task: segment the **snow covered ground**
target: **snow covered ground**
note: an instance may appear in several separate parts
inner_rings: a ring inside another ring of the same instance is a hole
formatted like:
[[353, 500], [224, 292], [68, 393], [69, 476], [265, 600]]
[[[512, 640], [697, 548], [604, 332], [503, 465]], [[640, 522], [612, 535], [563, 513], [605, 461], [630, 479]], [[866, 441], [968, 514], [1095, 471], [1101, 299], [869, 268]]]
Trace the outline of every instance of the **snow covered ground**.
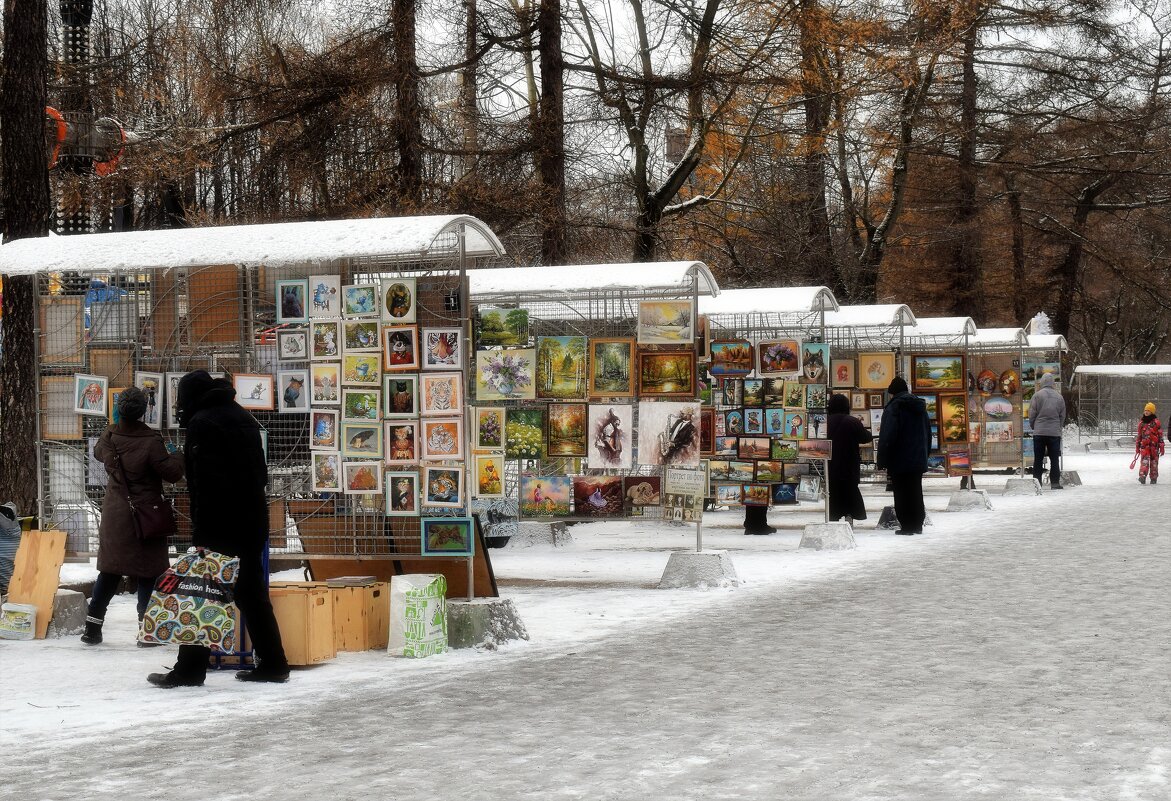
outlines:
[[[112, 606], [103, 646], [88, 649], [75, 639], [0, 643], [0, 800], [125, 799], [708, 799], [1151, 799], [1171, 799], [1171, 523], [1171, 486], [1139, 486], [1125, 452], [1068, 456], [1087, 485], [1037, 497], [998, 497], [1004, 479], [980, 478], [996, 506], [992, 512], [943, 513], [953, 481], [936, 483], [927, 503], [934, 523], [923, 536], [901, 537], [872, 529], [887, 495], [870, 494], [871, 519], [858, 528], [859, 549], [848, 552], [797, 551], [798, 527], [767, 537], [743, 537], [731, 513], [710, 515], [705, 525], [704, 546], [729, 549], [744, 585], [734, 590], [654, 590], [671, 549], [694, 548], [694, 529], [633, 524], [575, 526], [571, 547], [492, 551], [503, 594], [514, 599], [533, 639], [494, 651], [461, 651], [415, 662], [364, 652], [295, 672], [288, 685], [253, 687], [213, 673], [203, 688], [162, 691], [146, 685], [144, 675], [164, 666], [166, 650], [134, 648], [133, 600], [123, 595]], [[811, 513], [773, 512], [773, 523], [813, 521]]]

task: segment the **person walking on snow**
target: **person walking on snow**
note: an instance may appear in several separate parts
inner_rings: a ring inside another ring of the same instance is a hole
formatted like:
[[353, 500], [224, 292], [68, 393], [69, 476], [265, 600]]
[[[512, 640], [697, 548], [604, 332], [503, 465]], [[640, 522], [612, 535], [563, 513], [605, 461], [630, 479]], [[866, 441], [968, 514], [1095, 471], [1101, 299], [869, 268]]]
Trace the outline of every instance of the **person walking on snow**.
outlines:
[[922, 534], [926, 516], [922, 488], [922, 475], [927, 471], [928, 453], [930, 445], [930, 424], [924, 400], [911, 394], [905, 379], [896, 376], [890, 383], [887, 391], [890, 398], [883, 411], [876, 451], [876, 468], [885, 470], [893, 491], [895, 512], [901, 527], [894, 533], [902, 535]]
[[1139, 482], [1145, 484], [1148, 476], [1152, 485], [1156, 484], [1159, 473], [1158, 465], [1160, 457], [1165, 451], [1161, 426], [1156, 414], [1156, 407], [1154, 403], [1147, 403], [1138, 425], [1136, 440], [1136, 458], [1140, 459]]
[[1050, 470], [1050, 489], [1062, 489], [1060, 464], [1063, 428], [1066, 416], [1066, 407], [1065, 400], [1055, 388], [1055, 376], [1046, 372], [1038, 381], [1037, 390], [1029, 404], [1029, 421], [1033, 430], [1034, 452], [1033, 476], [1040, 485], [1044, 472], [1044, 458], [1048, 454]]

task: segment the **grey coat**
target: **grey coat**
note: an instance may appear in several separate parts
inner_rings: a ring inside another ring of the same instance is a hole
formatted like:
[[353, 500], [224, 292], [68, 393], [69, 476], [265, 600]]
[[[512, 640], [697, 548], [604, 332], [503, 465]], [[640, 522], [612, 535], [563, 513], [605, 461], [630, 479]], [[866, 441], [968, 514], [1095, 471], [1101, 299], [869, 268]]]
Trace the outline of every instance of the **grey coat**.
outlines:
[[1062, 436], [1066, 413], [1066, 406], [1063, 396], [1054, 388], [1055, 380], [1053, 374], [1045, 373], [1038, 382], [1038, 388], [1030, 402], [1029, 419], [1034, 436]]

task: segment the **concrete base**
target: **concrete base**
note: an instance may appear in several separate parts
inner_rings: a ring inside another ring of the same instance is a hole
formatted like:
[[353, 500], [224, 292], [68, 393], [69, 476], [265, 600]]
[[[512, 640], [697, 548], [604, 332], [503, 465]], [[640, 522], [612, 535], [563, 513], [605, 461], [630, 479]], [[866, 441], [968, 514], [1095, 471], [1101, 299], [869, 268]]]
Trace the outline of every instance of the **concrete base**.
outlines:
[[1099, 451], [1104, 451], [1108, 449], [1107, 443], [1103, 442], [1092, 442], [1090, 443], [1085, 443], [1084, 446], [1086, 452]]
[[54, 598], [53, 612], [46, 636], [50, 638], [56, 638], [80, 634], [84, 630], [86, 617], [87, 603], [86, 597], [81, 592], [65, 589], [58, 589]]
[[816, 550], [848, 550], [857, 548], [852, 528], [849, 523], [841, 522], [807, 524], [798, 548], [808, 548]]
[[538, 545], [564, 546], [572, 543], [573, 539], [565, 523], [561, 522], [544, 523], [540, 522], [522, 521], [517, 524], [516, 533], [511, 536], [506, 546], [510, 549], [531, 547]]
[[454, 649], [479, 647], [491, 650], [509, 640], [528, 640], [529, 636], [512, 600], [499, 598], [483, 598], [471, 600], [448, 600], [446, 605], [448, 624], [448, 646]]
[[[893, 506], [886, 506], [883, 509], [876, 527], [881, 530], [895, 530], [901, 527]], [[932, 526], [933, 524], [929, 514], [925, 512], [924, 521], [924, 526]]]
[[1061, 485], [1064, 487], [1071, 487], [1082, 486], [1082, 481], [1077, 471], [1071, 470], [1062, 470], [1061, 477]]
[[659, 589], [726, 587], [734, 587], [740, 584], [728, 552], [722, 551], [682, 552], [672, 552], [659, 584]]
[[952, 493], [946, 511], [952, 512], [957, 511], [985, 511], [992, 510], [992, 505], [985, 490], [960, 490]]
[[1006, 496], [1037, 495], [1042, 495], [1041, 487], [1035, 478], [1029, 477], [1027, 478], [1011, 478], [1007, 480], [1005, 488], [1002, 494]]

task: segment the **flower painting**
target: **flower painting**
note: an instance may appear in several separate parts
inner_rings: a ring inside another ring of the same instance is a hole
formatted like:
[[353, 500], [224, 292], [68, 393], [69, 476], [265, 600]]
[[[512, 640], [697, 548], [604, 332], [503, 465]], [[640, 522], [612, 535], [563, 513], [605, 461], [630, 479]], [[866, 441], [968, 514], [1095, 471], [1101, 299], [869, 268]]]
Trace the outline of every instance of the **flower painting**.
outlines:
[[540, 398], [573, 400], [586, 398], [587, 385], [586, 361], [587, 339], [582, 336], [537, 337], [535, 388], [536, 396]]
[[475, 428], [475, 449], [480, 450], [496, 450], [504, 448], [505, 440], [505, 407], [475, 407], [474, 413]]
[[757, 352], [758, 374], [763, 375], [795, 375], [801, 370], [800, 347], [800, 341], [792, 339], [764, 341], [757, 343]]
[[691, 344], [695, 337], [694, 311], [691, 299], [677, 301], [640, 301], [637, 334], [638, 344]]
[[749, 374], [754, 368], [753, 350], [752, 345], [748, 340], [716, 340], [711, 343], [711, 353], [709, 371], [712, 376], [743, 376]]
[[544, 408], [508, 408], [506, 412], [506, 457], [510, 459], [541, 459], [544, 452]]
[[535, 373], [536, 367], [536, 351], [532, 349], [506, 350], [485, 350], [477, 351], [476, 360], [476, 399], [480, 401], [501, 400], [535, 399], [536, 395]]

